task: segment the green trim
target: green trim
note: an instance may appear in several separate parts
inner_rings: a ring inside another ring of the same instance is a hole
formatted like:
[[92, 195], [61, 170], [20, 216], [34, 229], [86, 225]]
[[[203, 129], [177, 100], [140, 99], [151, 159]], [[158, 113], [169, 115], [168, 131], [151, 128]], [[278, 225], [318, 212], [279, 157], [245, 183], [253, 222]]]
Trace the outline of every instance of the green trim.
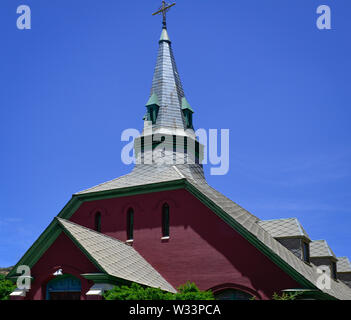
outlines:
[[193, 112], [194, 114], [194, 112], [189, 103], [185, 97], [183, 97], [182, 100], [182, 110], [190, 110], [192, 114]]
[[156, 94], [154, 92], [149, 99], [146, 105], [146, 106], [150, 106], [155, 105], [160, 106], [158, 98]]
[[186, 180], [186, 189], [204, 204], [208, 207], [222, 219], [259, 250], [269, 258], [284, 271], [288, 274], [296, 281], [303, 286], [309, 289], [314, 289], [317, 287], [304, 277], [275, 253], [265, 245], [256, 237], [229, 215], [222, 209], [211, 200], [203, 194], [196, 188], [190, 183]]
[[[159, 192], [164, 191], [181, 189], [185, 187], [184, 179], [173, 181], [146, 185], [134, 187], [129, 187], [116, 190], [112, 190], [79, 195], [74, 195], [71, 199], [61, 211], [57, 217], [68, 220], [81, 205], [84, 201], [93, 201], [141, 194]], [[8, 279], [17, 275], [16, 271], [18, 266], [23, 265], [28, 265], [31, 269], [57, 238], [63, 230], [56, 217], [21, 258], [6, 277]]]
[[46, 251], [58, 237], [62, 231], [55, 218], [45, 230], [33, 244], [22, 257], [16, 265], [12, 269], [6, 278], [10, 278], [17, 275], [17, 271], [18, 266], [22, 265], [26, 265], [32, 268], [35, 264]]
[[106, 273], [91, 273], [89, 274], [81, 274], [82, 277], [86, 278], [86, 279], [94, 282], [95, 283], [106, 283], [114, 285], [126, 285], [132, 282], [113, 276]]
[[106, 199], [117, 198], [136, 195], [142, 194], [159, 192], [164, 191], [175, 190], [185, 188], [185, 178], [171, 181], [158, 183], [135, 186], [112, 190], [102, 191], [83, 194], [74, 195], [70, 201], [63, 210], [59, 213], [58, 217], [64, 219], [69, 220], [70, 218], [83, 202], [90, 201], [94, 201]]
[[100, 271], [106, 272], [106, 271], [98, 262], [98, 261], [93, 258], [89, 253], [80, 243], [65, 227], [57, 218], [56, 220], [58, 221], [64, 232], [72, 241], [86, 256]]

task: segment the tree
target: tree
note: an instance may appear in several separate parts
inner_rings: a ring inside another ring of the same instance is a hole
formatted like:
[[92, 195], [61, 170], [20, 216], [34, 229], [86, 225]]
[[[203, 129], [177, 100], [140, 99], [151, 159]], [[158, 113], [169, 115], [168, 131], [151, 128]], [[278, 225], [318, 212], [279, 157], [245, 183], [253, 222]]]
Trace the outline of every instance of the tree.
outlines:
[[105, 300], [214, 300], [212, 292], [206, 291], [200, 291], [194, 283], [187, 282], [186, 284], [179, 287], [178, 289], [178, 293], [172, 293], [166, 292], [158, 288], [144, 287], [138, 284], [133, 283], [129, 286], [116, 286], [111, 290], [107, 291], [104, 295]]
[[175, 300], [214, 300], [214, 296], [212, 292], [210, 291], [200, 291], [197, 286], [193, 283], [187, 282], [186, 284], [182, 285], [178, 288], [178, 293], [175, 294]]
[[11, 281], [5, 279], [5, 276], [0, 274], [0, 300], [8, 300], [9, 298], [10, 292], [11, 294], [16, 287]]

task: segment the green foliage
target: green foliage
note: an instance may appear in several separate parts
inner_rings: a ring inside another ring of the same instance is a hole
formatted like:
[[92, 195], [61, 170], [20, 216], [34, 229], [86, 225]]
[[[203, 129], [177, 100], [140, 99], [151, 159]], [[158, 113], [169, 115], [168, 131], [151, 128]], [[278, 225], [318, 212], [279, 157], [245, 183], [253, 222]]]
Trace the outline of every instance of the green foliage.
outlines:
[[271, 299], [276, 300], [296, 300], [296, 298], [302, 293], [297, 292], [293, 293], [285, 293], [285, 292], [281, 295], [276, 294], [278, 293], [274, 293], [273, 298]]
[[193, 283], [187, 282], [186, 284], [182, 285], [178, 288], [178, 293], [175, 294], [175, 300], [214, 300], [214, 297], [212, 292], [208, 291], [200, 291], [197, 286]]
[[134, 283], [130, 286], [125, 286], [127, 285], [113, 287], [113, 289], [108, 291], [103, 295], [106, 300], [171, 300], [172, 294], [163, 292], [161, 289], [147, 287], [146, 289], [138, 284]]
[[0, 275], [0, 300], [8, 300], [9, 298], [10, 293], [14, 291], [13, 290], [17, 287], [11, 282], [13, 281], [6, 280], [4, 275]]
[[158, 288], [142, 287], [141, 285], [134, 283], [129, 286], [115, 286], [112, 290], [108, 291], [103, 295], [106, 300], [214, 300], [212, 292], [200, 291], [195, 284], [189, 282], [178, 288], [179, 292], [175, 294], [167, 292], [165, 292]]

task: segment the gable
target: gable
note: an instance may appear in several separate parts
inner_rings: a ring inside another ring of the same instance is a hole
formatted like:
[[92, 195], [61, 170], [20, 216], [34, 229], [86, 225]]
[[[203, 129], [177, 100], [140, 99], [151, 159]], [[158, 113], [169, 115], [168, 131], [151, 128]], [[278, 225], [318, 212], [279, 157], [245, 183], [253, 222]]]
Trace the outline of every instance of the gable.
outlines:
[[[295, 256], [274, 239], [257, 224], [258, 218], [257, 218], [209, 186], [203, 181], [188, 180], [178, 168], [173, 168], [179, 173], [180, 177], [178, 180], [128, 187], [115, 190], [109, 190], [100, 192], [74, 195], [71, 200], [60, 213], [59, 216], [68, 219], [84, 204], [96, 201], [121, 198], [125, 197], [131, 199], [135, 196], [160, 193], [166, 191], [173, 191], [185, 189], [216, 215], [273, 262], [276, 265], [304, 288], [316, 289], [315, 283], [317, 274], [316, 269], [313, 265], [309, 266]], [[344, 298], [351, 295], [350, 289], [332, 280], [332, 289], [328, 291], [329, 296]], [[21, 261], [28, 258], [33, 259], [33, 256], [39, 256], [38, 252], [42, 251], [46, 244], [41, 237], [33, 245]]]

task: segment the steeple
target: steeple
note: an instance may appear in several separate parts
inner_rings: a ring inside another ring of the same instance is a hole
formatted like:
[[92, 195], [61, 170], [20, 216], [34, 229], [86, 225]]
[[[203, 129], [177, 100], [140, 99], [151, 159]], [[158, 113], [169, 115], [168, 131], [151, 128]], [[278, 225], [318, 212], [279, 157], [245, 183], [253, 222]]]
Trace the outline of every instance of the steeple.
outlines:
[[[154, 15], [159, 14], [163, 14], [163, 19], [161, 36], [159, 42], [159, 46], [157, 60], [153, 78], [150, 99], [155, 96], [156, 96], [159, 103], [158, 117], [153, 122], [154, 128], [169, 128], [185, 130], [193, 128], [187, 126], [187, 120], [182, 108], [182, 102], [185, 98], [185, 95], [177, 68], [172, 48], [172, 44], [167, 30], [166, 17], [166, 12], [176, 4], [168, 5], [163, 0], [162, 7]], [[152, 117], [146, 117], [149, 119]]]
[[157, 59], [153, 77], [150, 95], [146, 105], [146, 113], [144, 117], [144, 128], [142, 136], [135, 139], [135, 154], [137, 161], [137, 165], [156, 165], [156, 167], [162, 167], [170, 165], [184, 165], [189, 169], [192, 165], [196, 167], [197, 172], [203, 174], [201, 162], [203, 157], [203, 146], [197, 141], [193, 127], [193, 121], [192, 116], [194, 112], [185, 96], [184, 92], [174, 57], [171, 41], [167, 30], [166, 17], [166, 12], [176, 4], [168, 5], [163, 0], [162, 7], [154, 15], [159, 14], [163, 14], [162, 30], [160, 38]]

